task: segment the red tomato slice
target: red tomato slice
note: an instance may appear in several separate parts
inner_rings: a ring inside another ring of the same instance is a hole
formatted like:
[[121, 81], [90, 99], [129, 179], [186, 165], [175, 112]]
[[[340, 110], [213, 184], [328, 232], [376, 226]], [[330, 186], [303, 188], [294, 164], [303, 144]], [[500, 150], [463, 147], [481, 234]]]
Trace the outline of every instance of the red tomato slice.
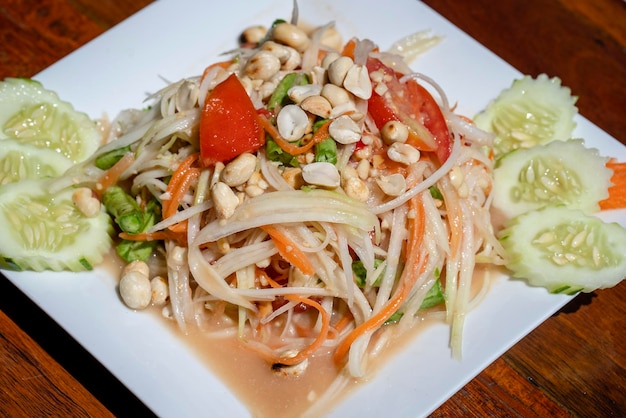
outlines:
[[378, 60], [370, 58], [366, 64], [370, 73], [378, 70], [384, 72], [388, 79], [384, 81], [388, 91], [382, 96], [374, 92], [368, 102], [368, 111], [379, 129], [387, 122], [391, 120], [399, 120], [407, 125], [411, 133], [407, 142], [423, 151], [434, 151], [440, 163], [445, 162], [450, 154], [450, 134], [444, 117], [439, 106], [430, 93], [413, 79], [409, 80], [404, 84], [399, 81], [400, 76], [391, 69]]
[[243, 86], [234, 73], [208, 93], [202, 112], [199, 129], [201, 159], [205, 166], [211, 166], [218, 162], [226, 162], [243, 153], [257, 151], [264, 143], [264, 135], [257, 118], [257, 113], [253, 104]]
[[368, 101], [368, 111], [372, 117], [377, 127], [381, 129], [384, 125], [386, 123], [393, 120], [399, 120], [399, 117], [389, 104], [386, 99], [375, 92], [373, 92], [371, 97]]

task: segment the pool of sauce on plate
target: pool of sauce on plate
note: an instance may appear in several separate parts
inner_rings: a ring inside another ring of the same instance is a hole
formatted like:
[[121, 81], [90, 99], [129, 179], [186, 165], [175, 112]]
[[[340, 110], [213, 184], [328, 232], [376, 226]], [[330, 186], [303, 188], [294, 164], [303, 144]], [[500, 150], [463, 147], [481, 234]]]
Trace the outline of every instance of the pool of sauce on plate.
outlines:
[[[174, 321], [165, 320], [177, 338], [183, 338], [198, 357], [232, 392], [249, 410], [253, 418], [269, 418], [298, 417], [310, 408], [337, 376], [338, 371], [333, 361], [332, 353], [328, 352], [319, 353], [310, 359], [306, 372], [298, 376], [280, 376], [271, 371], [271, 365], [235, 337], [211, 337], [199, 332], [183, 335]], [[371, 381], [382, 366], [399, 351], [416, 338], [418, 334], [428, 327], [441, 321], [433, 319], [424, 319], [419, 321], [407, 332], [401, 335], [393, 335], [387, 344], [385, 349], [371, 364], [364, 382]], [[359, 381], [352, 379], [346, 388], [328, 404], [324, 406], [323, 412], [329, 412], [338, 403], [359, 386]], [[472, 290], [475, 295], [483, 284], [486, 271], [477, 267], [472, 283]], [[160, 316], [160, 309], [152, 310]]]
[[[338, 370], [334, 363], [331, 351], [319, 353], [310, 358], [306, 372], [298, 376], [288, 376], [276, 375], [271, 369], [271, 365], [265, 361], [256, 353], [234, 337], [220, 338], [210, 337], [199, 333], [182, 335], [174, 323], [170, 323], [174, 332], [186, 341], [197, 354], [199, 359], [216, 375], [249, 410], [253, 418], [289, 418], [301, 416], [306, 410], [310, 408], [331, 384], [338, 375]], [[372, 362], [372, 367], [364, 381], [370, 381], [379, 367], [398, 350], [407, 344], [416, 334], [425, 327], [436, 322], [431, 320], [422, 320], [406, 334], [393, 337], [388, 343], [387, 350]], [[324, 407], [320, 412], [327, 412], [359, 385], [359, 381], [352, 379], [339, 395]]]
[[[179, 330], [175, 321], [165, 319], [162, 315], [160, 307], [154, 307], [147, 310], [160, 318], [177, 338], [182, 338], [197, 355], [198, 359], [214, 373], [250, 411], [252, 418], [271, 418], [296, 417], [301, 415], [314, 404], [339, 374], [331, 352], [321, 352], [310, 358], [306, 372], [297, 376], [284, 376], [275, 374], [268, 363], [236, 337], [212, 337], [199, 332], [184, 334]], [[363, 382], [371, 381], [382, 366], [399, 351], [416, 338], [418, 334], [428, 327], [441, 321], [434, 319], [422, 319], [406, 332], [401, 335], [393, 334], [382, 353], [371, 362], [367, 375]], [[113, 250], [100, 266], [114, 278], [119, 278], [124, 264]], [[354, 378], [321, 412], [329, 412], [338, 403], [359, 386], [360, 382]], [[477, 266], [472, 282], [472, 294], [477, 294], [484, 283], [489, 271]]]

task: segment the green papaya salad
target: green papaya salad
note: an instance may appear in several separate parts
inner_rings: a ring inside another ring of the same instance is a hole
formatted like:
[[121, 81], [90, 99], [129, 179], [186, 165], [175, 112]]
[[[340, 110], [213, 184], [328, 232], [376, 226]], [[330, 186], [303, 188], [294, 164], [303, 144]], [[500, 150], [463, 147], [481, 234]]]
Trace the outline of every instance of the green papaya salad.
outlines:
[[[557, 293], [587, 292], [616, 285], [626, 276], [626, 230], [619, 224], [602, 222], [596, 215], [601, 209], [601, 203], [611, 199], [610, 190], [623, 194], [623, 184], [614, 185], [614, 172], [624, 167], [585, 145], [584, 139], [572, 138], [577, 113], [576, 98], [559, 80], [542, 74], [535, 78], [527, 76], [515, 81], [473, 119], [477, 127], [493, 135], [493, 146], [486, 151], [494, 160], [492, 199], [493, 209], [504, 222], [497, 235], [506, 252], [506, 265], [512, 276]], [[100, 263], [113, 244], [114, 227], [126, 233], [146, 231], [160, 220], [161, 209], [155, 201], [140, 209], [135, 200], [117, 186], [101, 192], [70, 184], [60, 190], [50, 191], [49, 182], [65, 175], [68, 169], [92, 156], [103, 144], [103, 134], [97, 123], [36, 81], [27, 79], [10, 78], [0, 82], [0, 222], [6, 230], [0, 244], [0, 268], [16, 270], [88, 270]], [[155, 248], [154, 241], [148, 244], [116, 239], [117, 250], [126, 260], [145, 259]], [[131, 149], [126, 148], [105, 154], [98, 162], [100, 168], [108, 170]], [[336, 162], [336, 150], [330, 150], [331, 158], [324, 161]], [[288, 154], [279, 158], [294, 158]]]
[[371, 40], [354, 38], [325, 45], [322, 41], [331, 24], [305, 31], [293, 16], [291, 23], [279, 19], [228, 53], [229, 58], [209, 65], [203, 73], [171, 83], [151, 95], [146, 108], [122, 110], [113, 121], [95, 121], [35, 80], [10, 78], [0, 82], [0, 222], [4, 234], [0, 244], [0, 270], [89, 271], [110, 256], [122, 260], [117, 290], [128, 309], [157, 308], [183, 331], [195, 329], [215, 335], [232, 336], [263, 359], [277, 375], [301, 376], [312, 358], [322, 353], [338, 372], [337, 385], [365, 375], [369, 359], [380, 352], [392, 334], [405, 332], [422, 319], [435, 318], [449, 324], [452, 356], [460, 359], [466, 314], [489, 289], [488, 278], [473, 286], [476, 268], [505, 266], [512, 277], [554, 293], [575, 294], [614, 286], [626, 277], [626, 227], [603, 221], [597, 214], [608, 207], [620, 207], [624, 193], [623, 166], [574, 136], [577, 100], [558, 78], [524, 76], [514, 82], [472, 119], [455, 113], [440, 85], [428, 76], [412, 71], [398, 50], [382, 51]]

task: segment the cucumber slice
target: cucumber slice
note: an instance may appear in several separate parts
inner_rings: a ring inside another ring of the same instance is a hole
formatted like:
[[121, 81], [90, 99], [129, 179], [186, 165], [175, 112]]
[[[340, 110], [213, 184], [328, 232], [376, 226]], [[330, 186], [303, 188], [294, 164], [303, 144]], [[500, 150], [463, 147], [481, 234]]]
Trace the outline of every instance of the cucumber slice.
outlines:
[[3, 225], [3, 236], [0, 242], [0, 267], [5, 269], [42, 271], [47, 270], [59, 271], [63, 270], [78, 271], [91, 269], [103, 260], [103, 255], [110, 249], [112, 242], [110, 234], [112, 230], [110, 218], [103, 209], [96, 217], [89, 218], [76, 208], [72, 201], [73, 189], [69, 188], [52, 195], [48, 190], [48, 182], [43, 180], [24, 180], [0, 186], [0, 225]]
[[52, 150], [39, 148], [26, 144], [21, 143], [14, 140], [6, 139], [0, 143], [0, 185], [15, 182], [24, 179], [39, 179], [56, 177], [64, 173], [67, 169], [73, 165], [71, 161], [62, 155]]
[[18, 78], [6, 78], [0, 85], [0, 139], [12, 139], [41, 148], [47, 148], [58, 152], [75, 163], [83, 161], [95, 152], [101, 142], [102, 136], [95, 123], [84, 113], [76, 111], [70, 103], [61, 100], [55, 92], [45, 89], [42, 84], [34, 80]]
[[588, 213], [600, 211], [599, 201], [606, 199], [611, 182], [612, 170], [606, 167], [607, 158], [599, 156], [598, 150], [585, 147], [582, 140], [575, 139], [564, 142], [558, 141], [525, 150], [517, 150], [506, 155], [500, 159], [494, 172], [493, 208], [508, 219], [528, 211], [551, 205], [564, 204], [573, 209], [579, 209]]
[[591, 292], [597, 289], [612, 287], [619, 283], [626, 275], [626, 229], [617, 223], [606, 223], [597, 218], [563, 206], [551, 206], [540, 210], [528, 212], [513, 219], [498, 235], [507, 253], [508, 259], [506, 266], [516, 278], [526, 279], [531, 285], [544, 287], [553, 293], [573, 294], [579, 292]]
[[530, 75], [514, 81], [511, 87], [502, 91], [498, 97], [490, 102], [485, 110], [475, 116], [474, 121], [479, 128], [497, 134], [494, 143], [494, 152], [496, 159], [513, 150], [521, 148], [529, 148], [541, 144], [545, 144], [554, 140], [569, 140], [576, 125], [573, 118], [579, 112], [575, 105], [577, 97], [572, 96], [569, 88], [561, 86], [561, 80], [556, 77], [550, 79], [546, 74], [540, 74], [535, 80]]

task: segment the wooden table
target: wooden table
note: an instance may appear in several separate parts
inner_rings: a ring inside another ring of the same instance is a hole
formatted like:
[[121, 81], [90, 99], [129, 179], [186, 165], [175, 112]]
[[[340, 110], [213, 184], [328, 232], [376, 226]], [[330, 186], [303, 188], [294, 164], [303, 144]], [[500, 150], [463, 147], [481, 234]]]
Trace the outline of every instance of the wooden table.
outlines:
[[[433, 417], [538, 416], [626, 417], [626, 281], [615, 288], [579, 296], [507, 352], [433, 413]], [[524, 73], [535, 75], [542, 72], [557, 76], [579, 96], [578, 106], [582, 114], [622, 142], [626, 143], [626, 5], [623, 0], [550, 0], [478, 1], [429, 0], [425, 2]], [[147, 416], [151, 412], [57, 325], [7, 281], [0, 278], [0, 416]], [[0, 6], [0, 79], [9, 76], [32, 76], [149, 3], [149, 0], [102, 0], [98, 3], [85, 0], [4, 0]]]

